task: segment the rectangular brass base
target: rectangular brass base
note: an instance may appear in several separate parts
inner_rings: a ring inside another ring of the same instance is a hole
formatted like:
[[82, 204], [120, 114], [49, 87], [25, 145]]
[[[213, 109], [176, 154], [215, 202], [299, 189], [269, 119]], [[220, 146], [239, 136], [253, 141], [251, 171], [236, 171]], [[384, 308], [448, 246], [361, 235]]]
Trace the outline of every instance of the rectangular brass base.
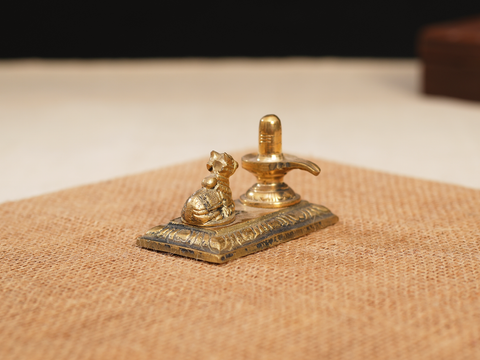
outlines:
[[236, 208], [236, 218], [234, 222], [225, 226], [217, 227], [200, 227], [187, 225], [182, 222], [181, 218], [177, 218], [171, 221], [166, 225], [162, 225], [152, 228], [144, 235], [137, 239], [137, 245], [146, 248], [166, 252], [215, 263], [222, 263], [262, 250], [272, 247], [334, 224], [338, 221], [338, 217], [329, 211], [326, 207], [302, 201], [295, 205], [277, 210], [249, 207], [244, 205], [237, 200], [235, 204]]

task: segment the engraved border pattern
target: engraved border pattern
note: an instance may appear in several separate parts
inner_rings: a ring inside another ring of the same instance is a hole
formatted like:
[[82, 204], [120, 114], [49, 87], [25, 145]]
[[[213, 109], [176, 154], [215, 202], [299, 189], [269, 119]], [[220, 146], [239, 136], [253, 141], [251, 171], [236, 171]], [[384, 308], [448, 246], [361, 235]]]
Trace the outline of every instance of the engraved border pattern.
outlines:
[[322, 206], [303, 201], [297, 205], [271, 213], [255, 219], [216, 230], [212, 229], [196, 228], [187, 225], [171, 222], [165, 226], [156, 227], [137, 239], [137, 245], [149, 249], [169, 252], [185, 256], [217, 263], [222, 262], [258, 251], [301, 236], [336, 223], [339, 219], [326, 208]]

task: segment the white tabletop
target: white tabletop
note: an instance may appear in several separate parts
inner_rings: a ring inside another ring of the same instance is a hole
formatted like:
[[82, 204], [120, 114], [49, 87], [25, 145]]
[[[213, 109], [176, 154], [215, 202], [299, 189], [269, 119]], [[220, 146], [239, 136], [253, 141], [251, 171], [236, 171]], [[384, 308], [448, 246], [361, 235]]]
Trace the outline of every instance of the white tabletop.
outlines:
[[426, 97], [419, 93], [420, 65], [416, 60], [324, 59], [249, 60], [245, 59], [213, 60], [61, 61], [0, 61], [0, 202], [28, 197], [69, 187], [139, 172], [193, 159], [207, 158], [211, 150], [231, 152], [257, 147], [258, 121], [263, 115], [274, 113], [282, 119], [284, 152], [307, 157], [316, 157], [398, 174], [480, 188], [480, 103], [437, 97]]

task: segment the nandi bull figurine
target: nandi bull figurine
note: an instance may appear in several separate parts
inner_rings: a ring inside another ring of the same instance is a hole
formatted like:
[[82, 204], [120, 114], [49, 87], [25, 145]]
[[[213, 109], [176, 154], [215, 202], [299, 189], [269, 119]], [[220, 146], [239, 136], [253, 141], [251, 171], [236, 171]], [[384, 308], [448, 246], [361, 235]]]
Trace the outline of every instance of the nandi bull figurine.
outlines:
[[233, 201], [228, 179], [237, 171], [238, 163], [227, 153], [211, 152], [207, 167], [211, 174], [203, 179], [201, 188], [192, 194], [184, 204], [180, 217], [173, 219], [166, 225], [156, 226], [137, 239], [137, 245], [148, 249], [166, 252], [215, 263], [221, 263], [253, 253], [305, 235], [336, 223], [339, 218], [324, 206], [314, 204], [304, 200], [289, 186], [282, 180], [289, 172], [296, 169], [304, 170], [316, 176], [320, 173], [320, 168], [314, 163], [282, 152], [282, 132], [280, 120], [274, 115], [267, 115], [260, 120], [259, 133], [259, 152], [242, 156], [242, 167], [255, 175], [258, 181], [237, 200]]
[[235, 219], [235, 207], [231, 190], [229, 186], [229, 177], [233, 175], [238, 167], [238, 163], [229, 154], [225, 153], [221, 154], [215, 151], [211, 151], [209, 162], [205, 165], [211, 174], [203, 179], [202, 184], [202, 188], [198, 190], [192, 195], [186, 201], [182, 210], [181, 217], [184, 223], [192, 225], [203, 226], [216, 226], [228, 224]]

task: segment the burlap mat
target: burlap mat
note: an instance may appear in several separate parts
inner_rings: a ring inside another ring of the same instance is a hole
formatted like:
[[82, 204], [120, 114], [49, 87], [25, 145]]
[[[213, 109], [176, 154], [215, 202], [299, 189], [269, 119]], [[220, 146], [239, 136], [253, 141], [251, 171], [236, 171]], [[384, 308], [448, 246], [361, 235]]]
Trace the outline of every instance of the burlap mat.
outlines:
[[[184, 201], [199, 185], [205, 174], [204, 160], [1, 205], [1, 248], [0, 359], [409, 359], [480, 359], [480, 191], [449, 185], [407, 178], [321, 161], [322, 173], [318, 178], [298, 171], [287, 176], [288, 183], [306, 199], [327, 206], [341, 218], [338, 224], [310, 235], [223, 265], [215, 265], [135, 247], [135, 238], [150, 228], [178, 216]], [[240, 169], [231, 181], [235, 198], [253, 183], [254, 177]]]

